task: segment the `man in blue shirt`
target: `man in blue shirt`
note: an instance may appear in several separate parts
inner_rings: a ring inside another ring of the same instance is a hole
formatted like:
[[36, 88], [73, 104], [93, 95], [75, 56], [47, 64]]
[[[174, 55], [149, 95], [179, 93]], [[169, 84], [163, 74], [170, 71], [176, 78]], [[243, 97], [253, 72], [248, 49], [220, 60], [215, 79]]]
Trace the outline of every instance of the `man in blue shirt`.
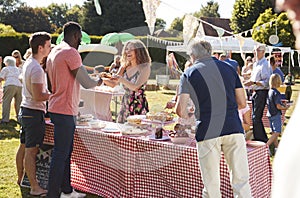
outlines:
[[220, 60], [221, 60], [227, 63], [231, 66], [236, 70], [239, 75], [240, 73], [240, 67], [237, 61], [233, 59], [232, 60], [229, 56], [229, 54], [221, 54], [220, 56]]
[[265, 49], [266, 49], [265, 45], [256, 45], [253, 52], [256, 59], [256, 61], [253, 66], [253, 70], [251, 75], [250, 80], [244, 83], [245, 86], [253, 86], [254, 94], [252, 98], [252, 111], [253, 129], [253, 133], [255, 140], [267, 142], [268, 140], [262, 120], [264, 109], [266, 105], [266, 100], [268, 95], [269, 85], [269, 79], [272, 73], [272, 71], [266, 58], [265, 57]]
[[202, 197], [221, 197], [220, 186], [220, 175], [219, 171], [221, 152], [222, 150], [231, 171], [232, 169], [232, 175], [231, 179], [234, 195], [236, 197], [251, 197], [249, 181], [249, 175], [247, 155], [245, 140], [242, 126], [238, 114], [238, 107], [243, 109], [246, 105], [245, 93], [239, 77], [237, 73], [232, 67], [228, 67], [228, 64], [218, 60], [214, 57], [211, 57], [212, 51], [211, 45], [206, 41], [198, 41], [192, 40], [187, 48], [193, 65], [182, 74], [179, 87], [177, 103], [175, 108], [178, 115], [183, 118], [189, 118], [189, 113], [186, 109], [190, 97], [195, 105], [196, 129], [196, 134], [198, 157], [204, 188], [202, 193]]

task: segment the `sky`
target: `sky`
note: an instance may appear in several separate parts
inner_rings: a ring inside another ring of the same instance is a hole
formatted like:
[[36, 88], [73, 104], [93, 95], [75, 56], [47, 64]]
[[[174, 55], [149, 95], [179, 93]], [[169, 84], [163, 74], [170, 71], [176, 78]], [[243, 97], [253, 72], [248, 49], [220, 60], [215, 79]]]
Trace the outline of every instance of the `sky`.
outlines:
[[[168, 28], [173, 20], [177, 17], [181, 17], [185, 14], [192, 13], [201, 9], [201, 5], [206, 6], [208, 0], [161, 0], [161, 3], [157, 10], [157, 18], [161, 18], [165, 20], [167, 24], [167, 28]], [[60, 4], [62, 3], [66, 3], [69, 5], [76, 5], [74, 4], [82, 5], [84, 1], [85, 0], [23, 0], [21, 1], [28, 3], [26, 4], [32, 7], [45, 7], [52, 3], [56, 3]], [[235, 0], [215, 0], [213, 1], [218, 2], [219, 6], [219, 12], [221, 16], [221, 18], [231, 18], [231, 14]], [[100, 6], [101, 4], [101, 0], [100, 1]]]

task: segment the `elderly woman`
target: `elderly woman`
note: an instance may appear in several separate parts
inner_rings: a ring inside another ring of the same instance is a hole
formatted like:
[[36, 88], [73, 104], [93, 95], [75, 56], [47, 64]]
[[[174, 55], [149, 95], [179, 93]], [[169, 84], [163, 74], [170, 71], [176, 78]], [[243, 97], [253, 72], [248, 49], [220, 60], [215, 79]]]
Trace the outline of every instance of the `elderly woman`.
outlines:
[[2, 114], [2, 119], [0, 123], [4, 124], [9, 122], [9, 118], [10, 112], [11, 102], [14, 97], [15, 100], [15, 108], [16, 114], [17, 116], [20, 108], [20, 104], [22, 99], [22, 85], [20, 79], [19, 81], [19, 76], [21, 73], [17, 66], [16, 65], [16, 60], [14, 57], [10, 56], [6, 56], [4, 59], [4, 64], [7, 66], [1, 70], [0, 75], [0, 83], [4, 80], [5, 82], [3, 92]]

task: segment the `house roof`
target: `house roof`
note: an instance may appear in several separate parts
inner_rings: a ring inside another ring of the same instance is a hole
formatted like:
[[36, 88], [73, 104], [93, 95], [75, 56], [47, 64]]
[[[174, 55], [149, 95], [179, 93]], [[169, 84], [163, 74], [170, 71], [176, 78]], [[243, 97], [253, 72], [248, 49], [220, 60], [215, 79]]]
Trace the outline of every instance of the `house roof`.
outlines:
[[[209, 17], [200, 17], [200, 19], [204, 21], [217, 27], [223, 28], [225, 30], [230, 32], [234, 32], [233, 31], [230, 27], [230, 19], [221, 18]], [[205, 30], [205, 35], [208, 36], [218, 37], [217, 31], [211, 26], [205, 23], [201, 23], [203, 24], [204, 32]], [[225, 32], [223, 36], [230, 36], [232, 35], [226, 32]]]
[[172, 35], [163, 29], [159, 29], [154, 32], [154, 36], [159, 37], [172, 37]]

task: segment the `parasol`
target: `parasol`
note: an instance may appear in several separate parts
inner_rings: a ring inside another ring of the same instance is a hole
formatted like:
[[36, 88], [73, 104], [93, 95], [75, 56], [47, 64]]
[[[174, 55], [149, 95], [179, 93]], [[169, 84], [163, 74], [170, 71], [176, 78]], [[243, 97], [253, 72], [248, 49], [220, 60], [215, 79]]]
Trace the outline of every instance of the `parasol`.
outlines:
[[111, 45], [121, 42], [123, 43], [129, 40], [134, 39], [134, 35], [133, 35], [129, 33], [117, 33], [113, 32], [115, 33], [109, 33], [103, 36], [103, 38], [101, 40], [101, 44], [107, 45]]
[[[90, 44], [91, 42], [90, 36], [85, 32], [83, 31], [81, 31], [82, 35], [81, 44]], [[62, 33], [57, 37], [56, 44], [58, 44], [62, 41], [64, 37], [63, 33]]]

